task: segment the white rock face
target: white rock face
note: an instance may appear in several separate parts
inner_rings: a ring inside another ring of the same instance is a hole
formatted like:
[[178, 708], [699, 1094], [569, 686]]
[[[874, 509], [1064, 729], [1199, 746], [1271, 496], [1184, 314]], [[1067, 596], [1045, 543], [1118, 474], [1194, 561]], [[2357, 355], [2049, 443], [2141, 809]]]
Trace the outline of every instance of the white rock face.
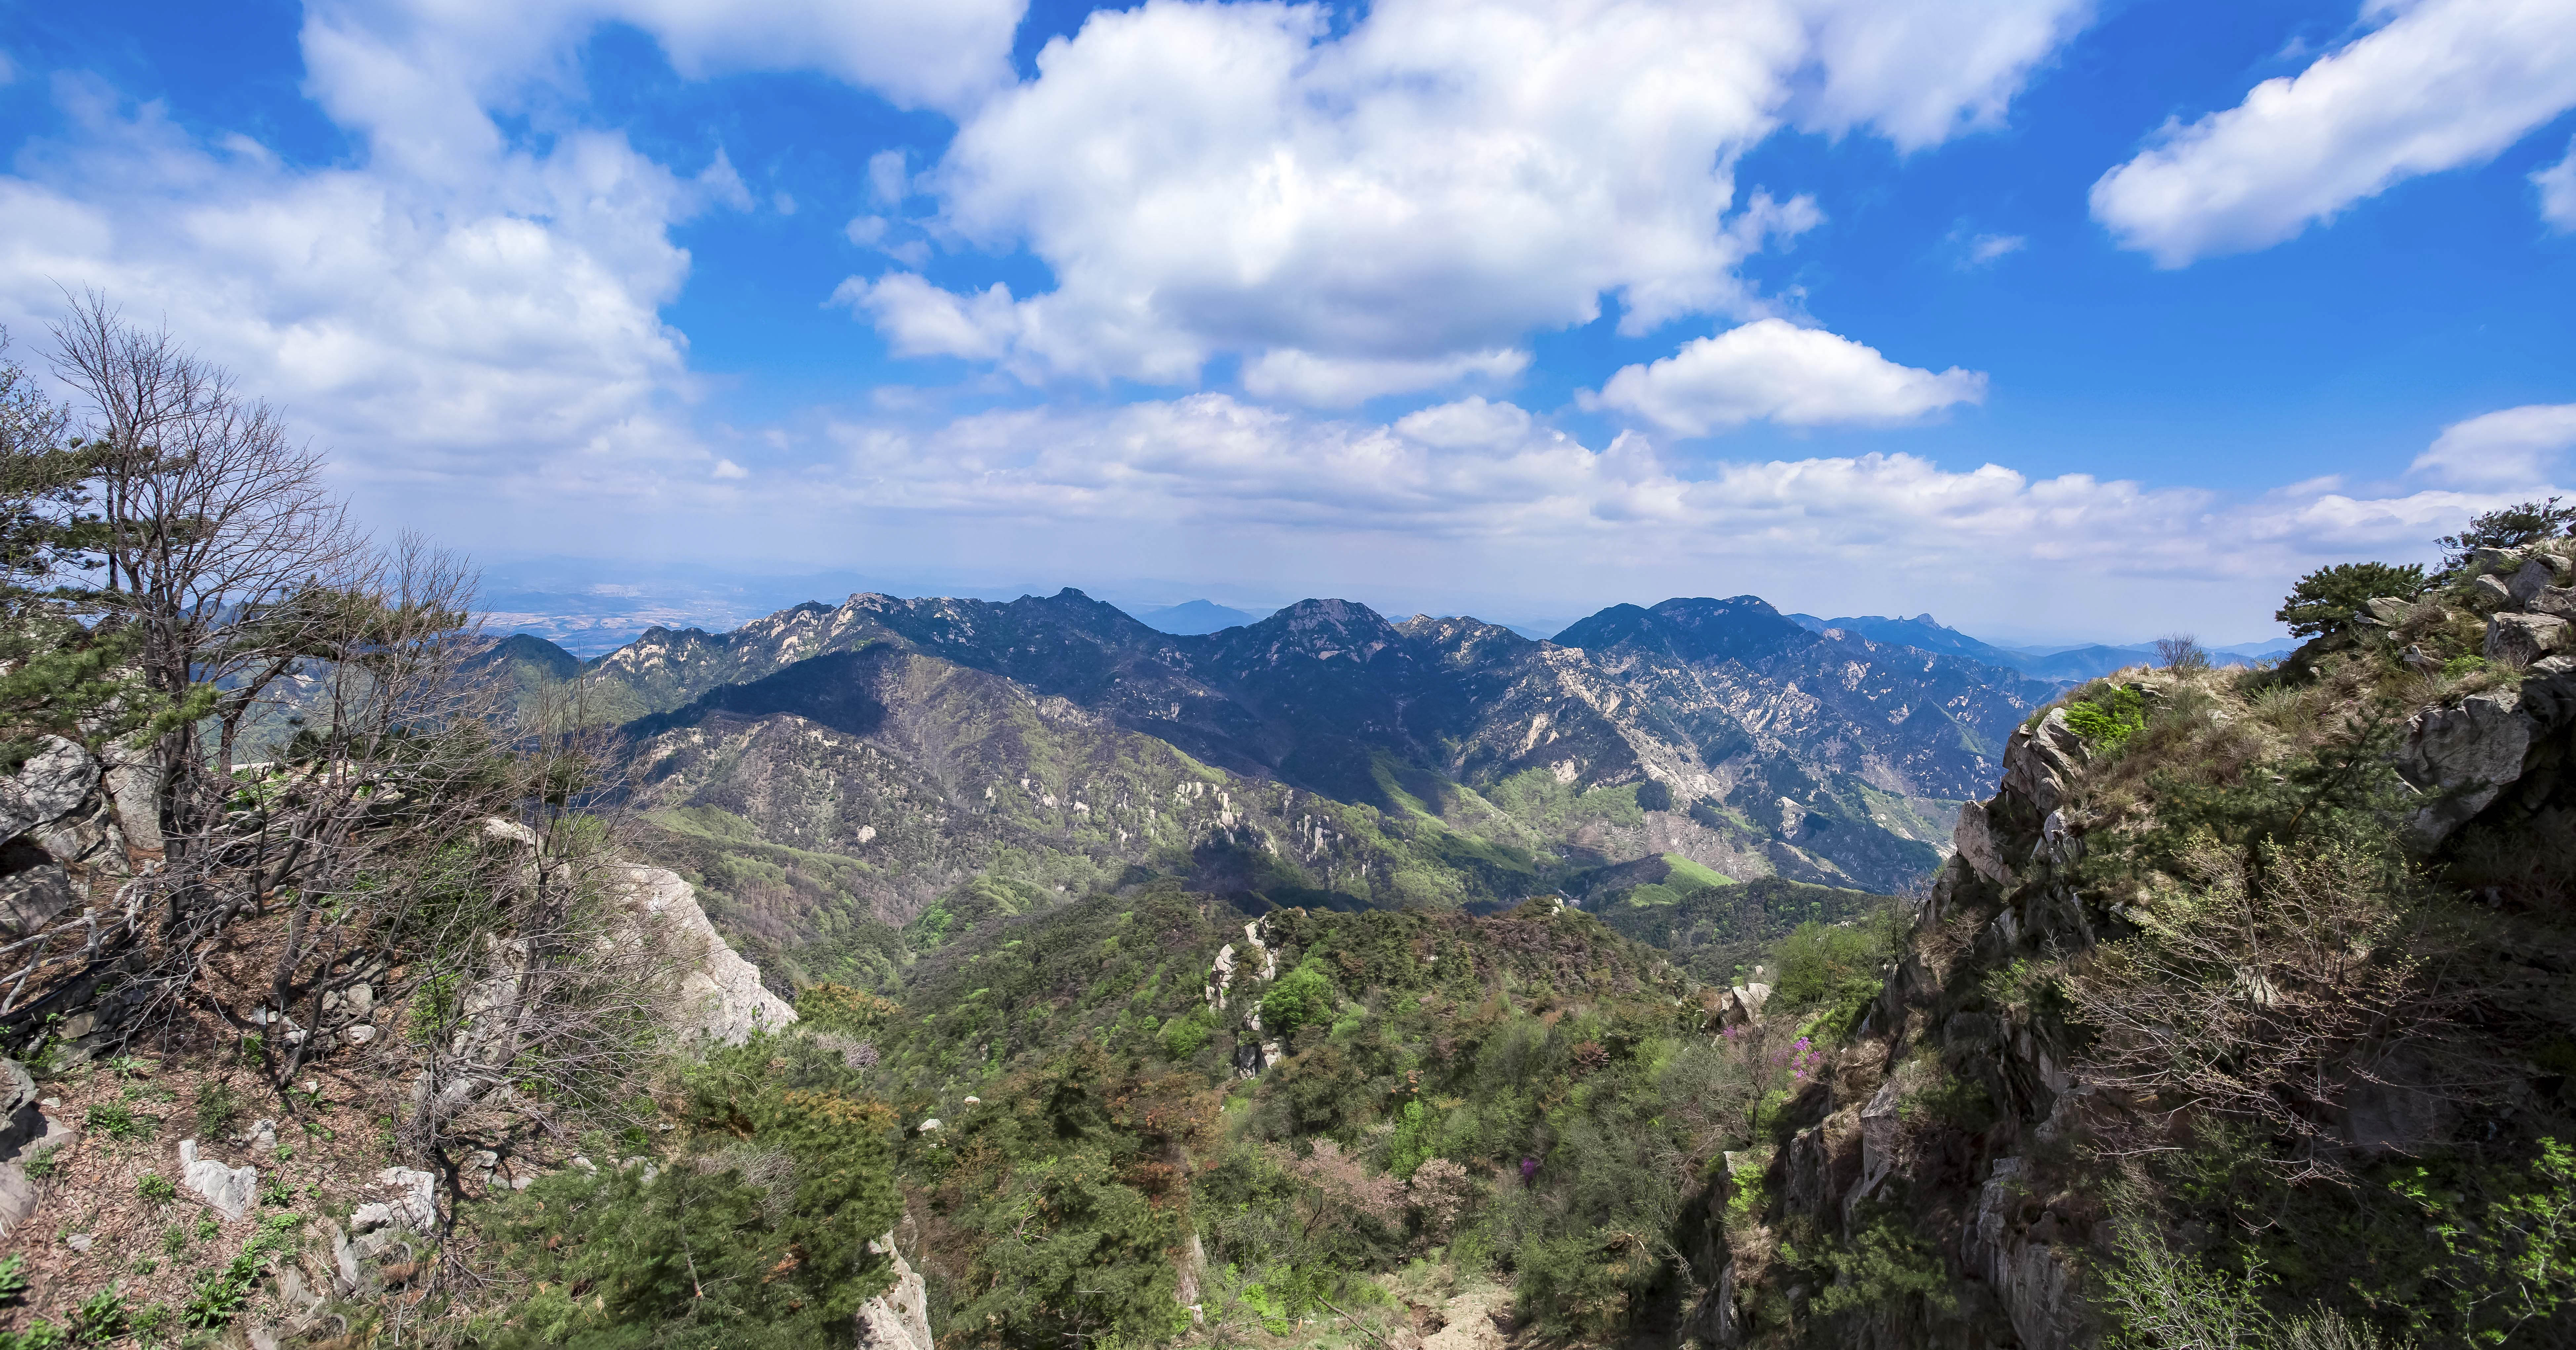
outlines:
[[1211, 1012], [1221, 1012], [1225, 1009], [1227, 992], [1235, 969], [1234, 946], [1229, 943], [1220, 947], [1213, 960], [1206, 988], [1206, 1002]]
[[700, 950], [683, 979], [680, 1006], [674, 1009], [673, 1024], [687, 1034], [702, 1035], [725, 1044], [740, 1044], [756, 1030], [781, 1028], [798, 1020], [793, 1007], [763, 986], [757, 967], [740, 956], [716, 933], [686, 880], [663, 868], [629, 867], [628, 903], [668, 923], [683, 942], [693, 942]]
[[378, 1184], [394, 1189], [396, 1195], [390, 1205], [397, 1223], [417, 1231], [427, 1231], [435, 1225], [438, 1215], [435, 1198], [437, 1178], [429, 1172], [389, 1166], [379, 1171]]
[[211, 1158], [200, 1157], [196, 1141], [191, 1139], [181, 1142], [182, 1189], [198, 1196], [227, 1219], [239, 1221], [248, 1211], [256, 1195], [258, 1175], [254, 1166], [230, 1168]]
[[2073, 1264], [2050, 1244], [2011, 1230], [2007, 1215], [2014, 1197], [2012, 1184], [2024, 1162], [2016, 1156], [1997, 1160], [1991, 1179], [1984, 1184], [1966, 1239], [1968, 1265], [1982, 1274], [2007, 1311], [2022, 1345], [2029, 1350], [2062, 1350], [2074, 1343], [2088, 1309]]
[[867, 1245], [872, 1253], [891, 1254], [896, 1282], [884, 1293], [864, 1303], [856, 1315], [856, 1343], [863, 1350], [935, 1350], [927, 1320], [926, 1285], [921, 1275], [910, 1267], [896, 1247], [891, 1232]]
[[1960, 809], [1954, 832], [1954, 844], [1958, 853], [1981, 878], [1995, 885], [2009, 885], [2011, 875], [1994, 834], [1984, 803], [1969, 799]]

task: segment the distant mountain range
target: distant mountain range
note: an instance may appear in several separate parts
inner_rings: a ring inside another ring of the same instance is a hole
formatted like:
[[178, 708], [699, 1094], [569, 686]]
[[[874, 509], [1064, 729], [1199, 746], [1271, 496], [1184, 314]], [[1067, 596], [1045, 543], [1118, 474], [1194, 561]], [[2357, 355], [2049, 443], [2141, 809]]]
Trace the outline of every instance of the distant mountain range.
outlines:
[[[1938, 623], [1928, 612], [1909, 619], [1869, 616], [1822, 619], [1801, 613], [1787, 616], [1815, 633], [1838, 630], [1885, 642], [1956, 655], [2018, 671], [2037, 679], [2072, 683], [2092, 679], [2126, 667], [2157, 660], [2153, 645], [2091, 645], [2027, 648], [2005, 647], [1989, 644]], [[2294, 639], [2282, 638], [2265, 642], [2210, 648], [2214, 656], [2249, 661], [2281, 656], [2299, 645]]]
[[496, 645], [485, 660], [526, 698], [576, 680], [590, 717], [624, 727], [628, 790], [654, 828], [653, 853], [704, 884], [728, 929], [791, 975], [862, 977], [900, 946], [886, 935], [977, 883], [1026, 902], [1162, 873], [1248, 904], [1481, 906], [1560, 889], [1578, 874], [1646, 857], [1744, 882], [1767, 876], [1880, 892], [1903, 887], [1942, 859], [1958, 801], [1995, 777], [2005, 737], [2056, 687], [1969, 657], [1807, 629], [1753, 596], [1614, 606], [1543, 642], [1470, 618], [1387, 619], [1352, 601], [1312, 600], [1209, 634], [1168, 634], [1073, 590], [1007, 602], [858, 595], [841, 605], [800, 604], [722, 634], [661, 628], [588, 663], [525, 634]]
[[1197, 599], [1170, 606], [1133, 611], [1134, 617], [1147, 626], [1162, 632], [1178, 635], [1202, 635], [1257, 622], [1261, 615], [1217, 604], [1205, 599]]
[[[1865, 616], [1822, 619], [1802, 613], [1784, 616], [1812, 632], [1839, 630], [1881, 642], [1963, 657], [2052, 682], [2079, 683], [2133, 665], [2152, 662], [2157, 658], [2151, 643], [2010, 647], [1986, 642], [1941, 624], [1928, 613], [1909, 618]], [[1203, 635], [1258, 622], [1262, 615], [1200, 599], [1175, 605], [1131, 611], [1147, 627], [1175, 635]], [[2281, 639], [2209, 649], [2220, 659], [2257, 660], [2283, 655], [2297, 646], [2295, 639]], [[1505, 625], [1524, 636], [1538, 638], [1544, 635], [1521, 625]], [[1568, 641], [1562, 632], [1555, 640]]]

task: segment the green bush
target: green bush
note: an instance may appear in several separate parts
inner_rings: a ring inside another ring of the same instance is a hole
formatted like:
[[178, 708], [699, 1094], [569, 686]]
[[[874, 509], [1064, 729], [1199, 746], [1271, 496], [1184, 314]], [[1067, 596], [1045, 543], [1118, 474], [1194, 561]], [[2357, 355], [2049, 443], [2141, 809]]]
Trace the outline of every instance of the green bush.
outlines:
[[756, 1037], [742, 1047], [718, 1053], [688, 1077], [687, 1150], [651, 1166], [559, 1172], [506, 1201], [495, 1225], [507, 1265], [528, 1277], [527, 1292], [485, 1343], [497, 1346], [641, 1347], [814, 1346], [842, 1344], [858, 1306], [887, 1287], [891, 1261], [866, 1245], [893, 1225], [902, 1209], [892, 1181], [893, 1113], [858, 1094], [859, 1078], [841, 1059], [799, 1038]]
[[1851, 1003], [1866, 1004], [1881, 988], [1880, 966], [1893, 952], [1895, 935], [1889, 912], [1847, 925], [1828, 924], [1812, 921], [1801, 924], [1774, 948], [1768, 960], [1774, 999], [1781, 1010], [1792, 1012], [1825, 1005], [1856, 1015], [1856, 1009], [1844, 1009]]
[[1166, 1019], [1157, 1035], [1167, 1056], [1176, 1061], [1186, 1061], [1196, 1054], [1213, 1036], [1217, 1023], [1215, 1014], [1202, 1006], [1187, 1014]]
[[85, 1128], [114, 1140], [125, 1141], [149, 1137], [158, 1125], [158, 1120], [133, 1110], [131, 1106], [121, 1101], [95, 1103], [86, 1109], [84, 1120]]
[[1301, 1027], [1331, 1024], [1337, 1001], [1333, 982], [1323, 970], [1316, 955], [1311, 954], [1294, 969], [1274, 982], [1261, 1001], [1262, 1032], [1285, 1042]]
[[1831, 1270], [1831, 1280], [1817, 1297], [1816, 1309], [1827, 1314], [1854, 1309], [1877, 1308], [1904, 1297], [1921, 1297], [1932, 1306], [1948, 1313], [1958, 1305], [1939, 1249], [1913, 1229], [1890, 1217], [1880, 1217], [1863, 1228], [1845, 1245], [1829, 1247], [1822, 1254], [1822, 1263]]
[[197, 1127], [201, 1137], [221, 1137], [239, 1114], [239, 1101], [228, 1084], [220, 1080], [201, 1083], [196, 1091], [194, 1104]]
[[[291, 1247], [293, 1236], [304, 1220], [291, 1213], [266, 1216], [230, 1263], [197, 1276], [179, 1316], [192, 1328], [201, 1331], [224, 1327], [247, 1308], [270, 1255]], [[210, 1216], [199, 1224], [201, 1237], [212, 1220]]]
[[129, 1316], [124, 1297], [119, 1289], [112, 1285], [78, 1304], [71, 1316], [70, 1329], [75, 1343], [83, 1345], [102, 1345], [124, 1336], [129, 1328]]
[[2065, 709], [2068, 726], [2087, 741], [2105, 751], [2116, 750], [2145, 727], [2146, 717], [2143, 695], [2136, 689], [2126, 686], [2115, 686], [2091, 698], [2070, 703]]
[[2428, 582], [2422, 566], [2372, 563], [2337, 564], [2311, 572], [2296, 584], [2275, 615], [2295, 636], [2310, 637], [2340, 629], [2352, 620], [2354, 613], [2368, 600], [2385, 596], [2410, 600], [2421, 593]]
[[856, 988], [832, 983], [819, 983], [799, 992], [795, 1004], [800, 1022], [815, 1029], [850, 1034], [867, 1034], [901, 1011], [900, 1006], [892, 1001]]
[[173, 1183], [156, 1172], [147, 1172], [137, 1181], [137, 1192], [140, 1198], [152, 1204], [166, 1204], [175, 1200], [177, 1192]]

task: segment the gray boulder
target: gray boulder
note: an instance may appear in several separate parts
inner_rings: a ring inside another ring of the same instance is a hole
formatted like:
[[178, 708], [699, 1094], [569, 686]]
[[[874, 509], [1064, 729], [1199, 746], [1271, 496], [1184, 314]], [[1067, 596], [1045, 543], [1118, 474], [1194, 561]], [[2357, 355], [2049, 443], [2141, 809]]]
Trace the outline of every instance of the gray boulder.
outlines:
[[0, 1158], [14, 1158], [27, 1143], [45, 1132], [46, 1123], [38, 1103], [38, 1090], [26, 1068], [15, 1060], [0, 1059]]
[[2431, 847], [2472, 818], [2520, 776], [2537, 727], [2520, 709], [2521, 693], [2517, 688], [2470, 696], [2457, 708], [2429, 707], [2411, 717], [2396, 765], [2402, 777], [2429, 798], [2411, 817], [2408, 830], [2420, 847]]
[[47, 859], [0, 877], [0, 931], [13, 938], [30, 935], [70, 908], [77, 898], [67, 871], [30, 844], [12, 844], [6, 852]]
[[2545, 614], [2505, 613], [2490, 617], [2484, 640], [2484, 655], [2491, 661], [2527, 665], [2547, 655], [2567, 649], [2575, 633], [2567, 619]]
[[181, 1189], [198, 1196], [227, 1219], [238, 1221], [247, 1214], [257, 1193], [258, 1174], [255, 1167], [229, 1168], [215, 1159], [200, 1157], [196, 1140], [188, 1139], [179, 1144], [182, 1169]]
[[60, 736], [41, 737], [39, 750], [21, 766], [16, 776], [0, 779], [0, 839], [13, 838], [41, 824], [57, 820], [77, 809], [100, 777], [99, 765], [82, 747]]
[[1975, 799], [1962, 803], [1954, 830], [1953, 841], [1958, 854], [1982, 879], [1999, 886], [2009, 885], [2011, 873], [1993, 829], [1986, 804]]
[[392, 1201], [358, 1206], [351, 1215], [351, 1229], [359, 1234], [390, 1226], [425, 1233], [435, 1226], [438, 1216], [435, 1195], [436, 1178], [428, 1172], [389, 1166], [378, 1173], [378, 1183], [395, 1191]]
[[2003, 788], [2030, 805], [2037, 814], [2044, 817], [2064, 804], [2066, 791], [2089, 758], [2089, 748], [2068, 722], [2063, 708], [2052, 709], [2036, 725], [2017, 729], [2008, 742], [2004, 758]]
[[2539, 554], [2525, 561], [2506, 583], [2509, 594], [2517, 605], [2528, 606], [2542, 591], [2565, 585], [2569, 578], [2569, 560], [2556, 554]]

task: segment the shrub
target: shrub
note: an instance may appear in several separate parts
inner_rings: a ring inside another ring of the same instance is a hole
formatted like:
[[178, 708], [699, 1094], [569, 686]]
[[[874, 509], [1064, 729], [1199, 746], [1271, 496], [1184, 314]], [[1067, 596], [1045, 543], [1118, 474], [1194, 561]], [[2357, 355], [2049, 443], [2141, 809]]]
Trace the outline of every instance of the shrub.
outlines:
[[27, 1261], [25, 1254], [12, 1254], [0, 1259], [0, 1303], [14, 1302], [23, 1295], [31, 1283], [26, 1269]]
[[195, 1095], [195, 1114], [200, 1137], [221, 1137], [239, 1114], [239, 1100], [228, 1083], [217, 1080], [200, 1083]]
[[2560, 506], [2561, 498], [2553, 496], [2542, 502], [2527, 501], [2474, 517], [2462, 532], [2440, 539], [2447, 565], [2456, 569], [2464, 562], [2468, 553], [2480, 548], [2518, 548], [2562, 534], [2576, 533], [2576, 507]]
[[830, 983], [819, 983], [799, 992], [795, 1002], [800, 1022], [822, 1031], [856, 1034], [872, 1031], [900, 1012], [900, 1006], [891, 1000], [852, 987]]
[[756, 1037], [741, 1048], [720, 1052], [688, 1077], [687, 1121], [695, 1149], [660, 1166], [556, 1173], [506, 1201], [496, 1227], [508, 1262], [532, 1278], [495, 1345], [605, 1347], [823, 1346], [848, 1325], [860, 1304], [886, 1287], [891, 1262], [867, 1244], [894, 1224], [901, 1208], [891, 1180], [893, 1112], [853, 1094], [859, 1077], [837, 1056], [797, 1038]]
[[1276, 981], [1264, 995], [1260, 1006], [1263, 1033], [1286, 1042], [1299, 1027], [1330, 1025], [1336, 1004], [1334, 987], [1315, 955], [1310, 955], [1289, 973]]
[[2211, 654], [2189, 634], [2178, 634], [2156, 639], [2154, 643], [2158, 665], [2167, 670], [2186, 673], [2208, 670], [2212, 664]]
[[1857, 991], [1862, 1001], [1875, 996], [1880, 986], [1879, 966], [1892, 950], [1892, 934], [1883, 920], [1843, 927], [1810, 921], [1801, 924], [1773, 950], [1769, 963], [1773, 976], [1773, 996], [1783, 1011], [1797, 1011], [1822, 1004], [1846, 1002]]
[[2067, 724], [2081, 737], [2106, 751], [2117, 749], [2146, 725], [2143, 695], [2137, 689], [2117, 685], [2092, 698], [2071, 703], [2066, 708]]
[[1674, 800], [1670, 786], [1658, 780], [1649, 779], [1639, 784], [1636, 790], [1636, 804], [1641, 810], [1659, 812], [1671, 810]]
[[1856, 1234], [1847, 1246], [1829, 1247], [1823, 1252], [1823, 1262], [1835, 1276], [1817, 1298], [1816, 1309], [1826, 1314], [1881, 1306], [1895, 1299], [1918, 1295], [1943, 1312], [1955, 1310], [1957, 1302], [1940, 1252], [1920, 1234], [1890, 1218], [1881, 1217]]
[[2274, 616], [2296, 636], [2309, 637], [2338, 630], [2351, 621], [2355, 612], [2368, 600], [2384, 596], [2412, 599], [2424, 590], [2427, 580], [2422, 566], [2373, 563], [2336, 564], [2310, 573], [2299, 581]]
[[137, 1194], [145, 1201], [155, 1204], [168, 1204], [176, 1199], [176, 1188], [171, 1181], [155, 1172], [147, 1172], [137, 1181]]
[[1186, 1014], [1168, 1019], [1160, 1029], [1159, 1040], [1167, 1056], [1176, 1061], [1185, 1061], [1195, 1055], [1212, 1037], [1216, 1028], [1216, 1016], [1209, 1010], [1202, 1006]]
[[71, 1315], [70, 1328], [74, 1342], [84, 1345], [101, 1345], [125, 1335], [129, 1328], [129, 1318], [123, 1294], [112, 1285], [79, 1304]]
[[[292, 1245], [292, 1236], [304, 1220], [293, 1213], [267, 1216], [231, 1261], [224, 1266], [201, 1274], [192, 1285], [189, 1297], [180, 1314], [191, 1328], [202, 1331], [221, 1328], [246, 1309], [269, 1256]], [[200, 1223], [200, 1236], [213, 1221], [210, 1215]]]
[[2455, 1314], [2478, 1344], [2504, 1344], [2527, 1324], [2555, 1325], [2562, 1309], [2576, 1304], [2576, 1231], [2568, 1221], [2576, 1212], [2576, 1151], [2555, 1139], [2542, 1139], [2539, 1156], [2523, 1175], [2501, 1177], [2483, 1207], [2473, 1205], [2465, 1194], [2445, 1189], [2422, 1167], [2407, 1168], [2391, 1186], [2420, 1216], [2450, 1262], [2446, 1280]]
[[99, 1102], [88, 1107], [84, 1117], [85, 1128], [115, 1140], [124, 1141], [148, 1137], [159, 1123], [152, 1118], [134, 1111], [129, 1104], [121, 1102]]
[[1476, 1186], [1463, 1166], [1443, 1158], [1430, 1158], [1416, 1167], [1407, 1185], [1409, 1199], [1416, 1212], [1424, 1239], [1433, 1243], [1446, 1242], [1474, 1199]]

